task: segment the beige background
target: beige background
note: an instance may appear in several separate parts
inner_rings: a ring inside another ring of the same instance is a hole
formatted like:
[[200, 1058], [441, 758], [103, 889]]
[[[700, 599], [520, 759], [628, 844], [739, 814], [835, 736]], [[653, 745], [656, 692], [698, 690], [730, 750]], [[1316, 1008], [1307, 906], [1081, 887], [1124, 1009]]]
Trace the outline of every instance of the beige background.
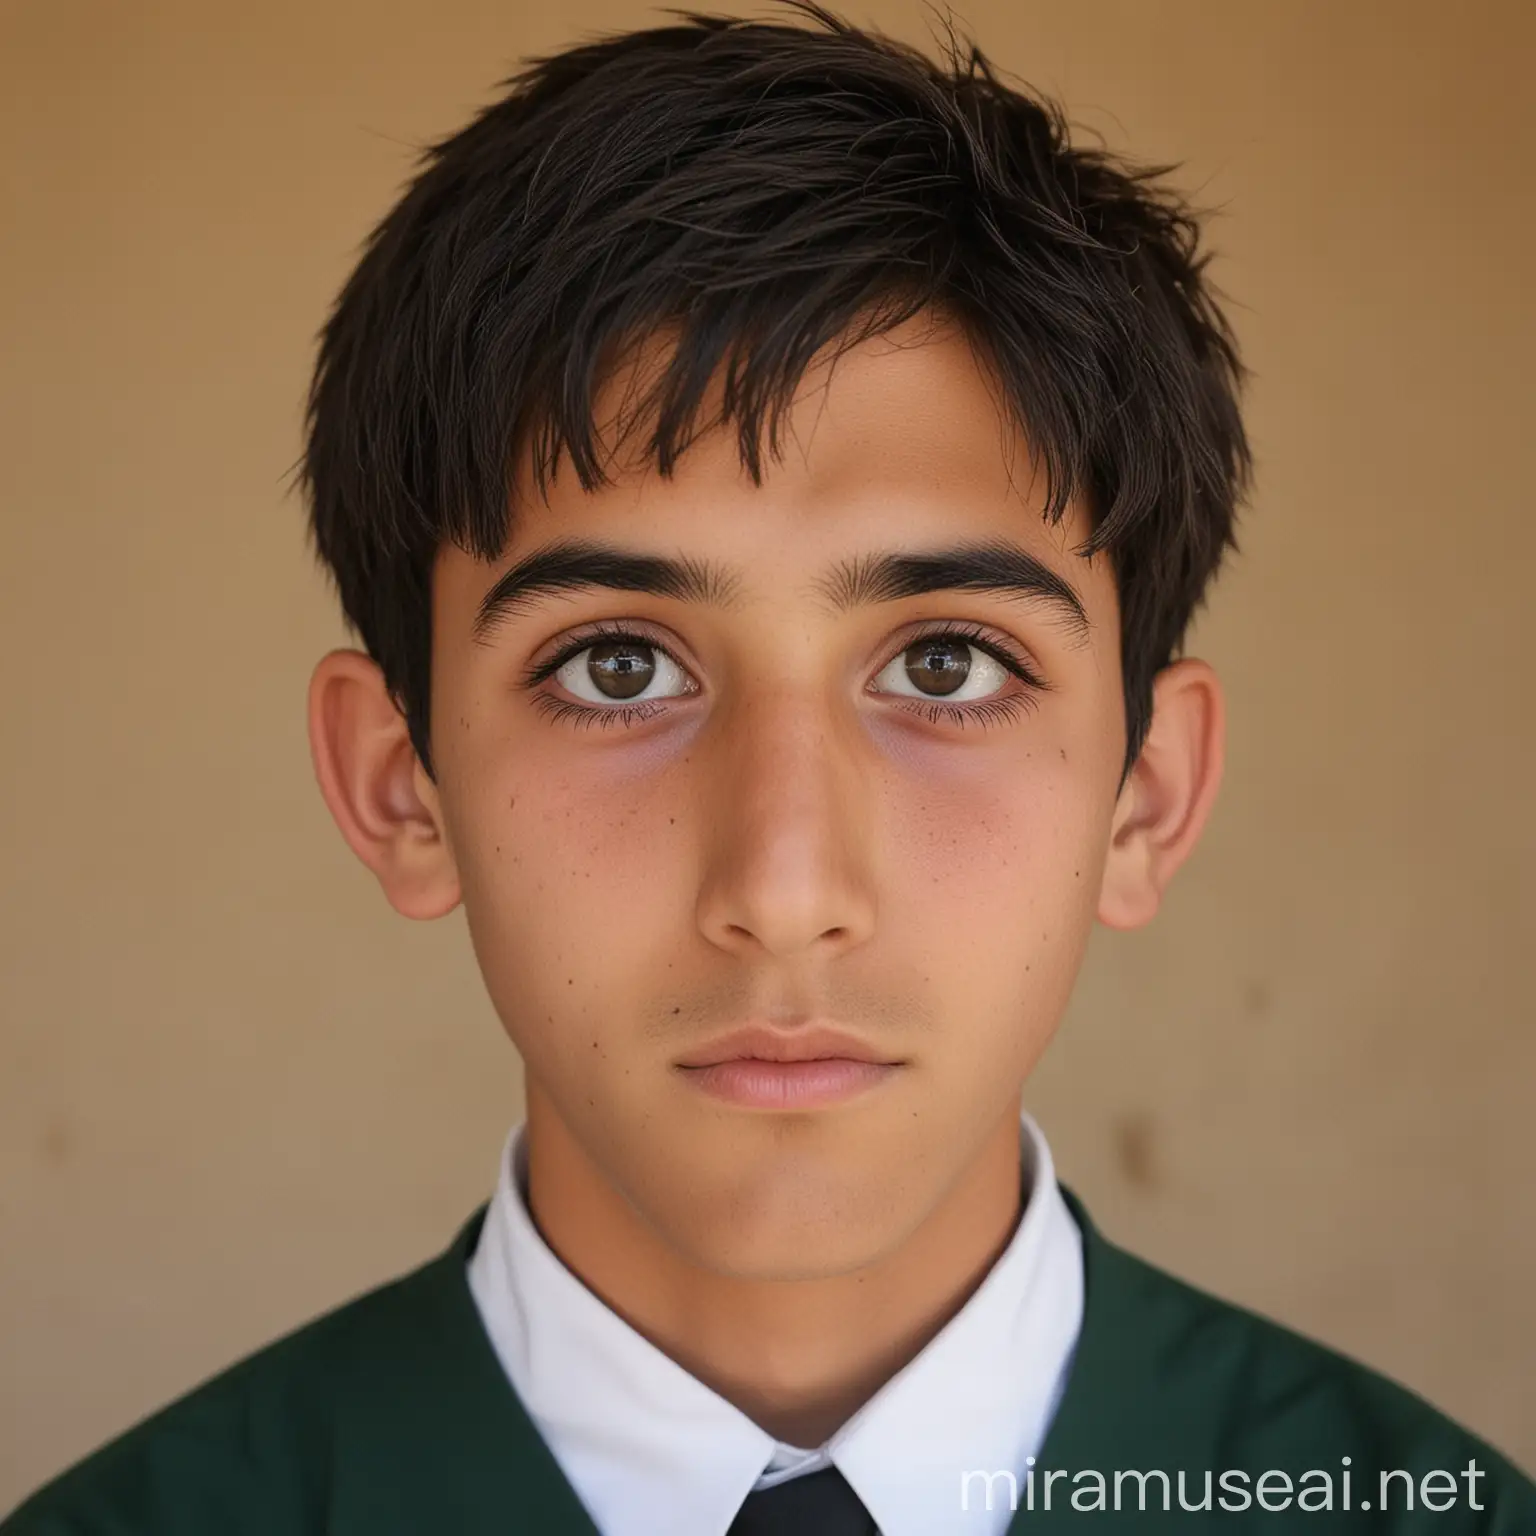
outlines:
[[[460, 917], [420, 926], [396, 917], [334, 831], [311, 779], [303, 722], [308, 669], [344, 632], [285, 492], [314, 334], [360, 240], [407, 174], [414, 145], [458, 125], [523, 53], [659, 16], [637, 4], [267, 2], [259, 6], [8, 0], [0, 12], [0, 655], [5, 673], [0, 808], [0, 1508], [130, 1420], [301, 1319], [436, 1252], [485, 1192], [520, 1094], [518, 1067], [484, 997]], [[974, 0], [960, 13], [997, 61], [1056, 93], [1115, 145], [1187, 163], [1183, 182], [1227, 210], [1215, 234], [1249, 360], [1260, 483], [1244, 546], [1195, 638], [1231, 684], [1229, 783], [1205, 843], [1150, 931], [1096, 937], [1075, 1009], [1029, 1093], [1071, 1181], [1111, 1234], [1177, 1271], [1344, 1347], [1422, 1391], [1526, 1463], [1536, 1466], [1536, 1008], [1533, 802], [1536, 528], [1529, 488], [1534, 14], [1528, 4], [1244, 3], [1222, 0]], [[849, 10], [919, 40], [927, 25], [915, 0]]]

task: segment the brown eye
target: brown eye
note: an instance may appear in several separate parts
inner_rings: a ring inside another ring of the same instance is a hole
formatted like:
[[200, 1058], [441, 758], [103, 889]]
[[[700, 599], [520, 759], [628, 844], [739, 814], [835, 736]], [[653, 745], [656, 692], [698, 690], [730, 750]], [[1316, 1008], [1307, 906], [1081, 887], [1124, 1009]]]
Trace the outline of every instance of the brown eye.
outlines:
[[917, 639], [889, 662], [874, 681], [881, 691], [908, 698], [957, 701], [969, 703], [993, 697], [1007, 685], [1010, 670], [983, 646], [958, 634], [937, 633]]
[[635, 639], [616, 639], [585, 646], [567, 657], [553, 675], [576, 698], [595, 704], [636, 700], [657, 684], [646, 700], [680, 696], [692, 691], [687, 675], [659, 645]]
[[587, 674], [605, 697], [617, 699], [630, 699], [641, 693], [655, 675], [656, 667], [647, 647], [626, 643], [595, 646], [587, 651]]
[[903, 656], [906, 676], [920, 691], [943, 697], [954, 692], [964, 684], [971, 670], [970, 654], [972, 646], [958, 640], [936, 637], [922, 640], [908, 647]]

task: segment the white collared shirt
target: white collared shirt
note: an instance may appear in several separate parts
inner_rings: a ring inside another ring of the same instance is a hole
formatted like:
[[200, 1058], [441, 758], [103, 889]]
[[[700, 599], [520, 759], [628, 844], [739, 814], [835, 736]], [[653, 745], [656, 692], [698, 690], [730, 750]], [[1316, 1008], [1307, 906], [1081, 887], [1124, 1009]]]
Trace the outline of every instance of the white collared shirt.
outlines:
[[1084, 1290], [1081, 1235], [1059, 1191], [1049, 1147], [1030, 1115], [1021, 1116], [1021, 1159], [1028, 1201], [1010, 1243], [957, 1315], [818, 1449], [785, 1446], [638, 1333], [583, 1284], [548, 1247], [528, 1213], [522, 1123], [507, 1138], [496, 1188], [469, 1271], [469, 1284], [489, 1338], [520, 1400], [603, 1536], [725, 1536], [748, 1493], [835, 1463], [885, 1536], [1003, 1536], [1012, 1517], [1005, 1479], [973, 1478], [962, 1505], [964, 1474], [1012, 1472], [1022, 1491], [1029, 1458], [1037, 1455], [1065, 1384], [1082, 1319]]

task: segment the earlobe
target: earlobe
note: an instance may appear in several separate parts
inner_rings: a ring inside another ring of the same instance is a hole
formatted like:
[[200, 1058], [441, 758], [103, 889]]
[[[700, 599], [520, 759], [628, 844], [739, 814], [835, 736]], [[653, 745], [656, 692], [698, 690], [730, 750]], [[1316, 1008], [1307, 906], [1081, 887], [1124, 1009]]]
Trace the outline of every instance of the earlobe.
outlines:
[[1098, 909], [1099, 920], [1109, 927], [1125, 929], [1138, 928], [1151, 920], [1172, 877], [1198, 843], [1219, 788], [1224, 760], [1225, 710], [1219, 679], [1208, 663], [1191, 658], [1172, 663], [1155, 678], [1153, 717], [1142, 750], [1122, 789], [1115, 810]]
[[321, 793], [346, 842], [378, 879], [390, 904], [405, 916], [426, 919], [442, 916], [459, 904], [460, 884], [435, 788], [420, 768], [407, 727], [376, 663], [360, 651], [344, 649], [330, 652], [316, 665], [309, 688], [308, 723], [312, 761]]

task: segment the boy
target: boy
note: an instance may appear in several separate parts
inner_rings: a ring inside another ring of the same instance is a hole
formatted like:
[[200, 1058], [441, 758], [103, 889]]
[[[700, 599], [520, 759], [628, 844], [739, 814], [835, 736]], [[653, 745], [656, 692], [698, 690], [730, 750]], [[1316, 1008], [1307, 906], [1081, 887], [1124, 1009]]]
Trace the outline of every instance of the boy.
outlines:
[[1222, 773], [1221, 687], [1180, 641], [1228, 545], [1248, 469], [1232, 336], [1206, 285], [1192, 216], [1148, 175], [1069, 144], [1057, 114], [998, 82], [979, 53], [940, 66], [805, 5], [806, 28], [692, 18], [538, 60], [495, 105], [442, 145], [372, 239], [323, 333], [304, 464], [316, 542], [368, 651], [325, 656], [310, 687], [310, 732], [320, 787], [343, 835], [404, 916], [442, 917], [462, 902], [490, 997], [526, 1064], [527, 1120], [509, 1136], [495, 1193], [436, 1260], [264, 1349], [101, 1450], [17, 1511], [6, 1533], [604, 1532], [604, 1536], [986, 1531], [1112, 1521], [1271, 1529], [1275, 1513], [1351, 1530], [1533, 1531], [1536, 1489], [1488, 1447], [1375, 1374], [1141, 1264], [1109, 1243], [1063, 1187], [1019, 1093], [1063, 1013], [1092, 923], [1144, 925], [1202, 830]]

